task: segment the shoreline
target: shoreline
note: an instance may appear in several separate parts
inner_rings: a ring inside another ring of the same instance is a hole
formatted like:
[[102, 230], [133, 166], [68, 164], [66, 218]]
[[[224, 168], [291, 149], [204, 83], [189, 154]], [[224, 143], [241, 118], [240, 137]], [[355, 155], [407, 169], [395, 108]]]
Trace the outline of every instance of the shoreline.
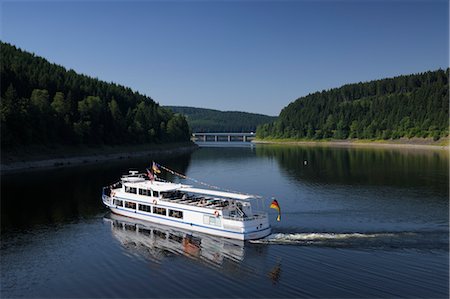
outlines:
[[400, 141], [398, 142], [384, 142], [365, 140], [357, 140], [353, 141], [347, 140], [333, 140], [315, 141], [275, 140], [253, 140], [252, 142], [256, 144], [276, 144], [314, 146], [344, 147], [350, 147], [371, 148], [375, 147], [380, 148], [390, 148], [407, 149], [411, 149], [444, 150], [449, 150], [449, 145], [432, 144], [422, 143], [414, 143], [414, 141], [408, 143]]
[[[195, 150], [198, 146], [193, 143], [184, 143], [182, 144], [153, 145], [154, 147], [146, 150], [138, 149], [141, 147], [132, 148], [134, 147], [122, 147], [122, 150], [118, 152], [113, 151], [101, 153], [83, 153], [79, 155], [75, 155], [68, 157], [57, 157], [41, 158], [31, 157], [31, 159], [26, 159], [18, 161], [6, 162], [2, 162], [0, 165], [0, 175], [22, 172], [26, 172], [34, 170], [41, 170], [57, 168], [63, 168], [76, 166], [93, 164], [103, 162], [110, 160], [117, 160], [147, 156], [157, 154], [174, 154], [183, 153]], [[105, 149], [99, 148], [95, 149], [99, 152]], [[18, 157], [14, 157], [14, 159], [18, 160]]]

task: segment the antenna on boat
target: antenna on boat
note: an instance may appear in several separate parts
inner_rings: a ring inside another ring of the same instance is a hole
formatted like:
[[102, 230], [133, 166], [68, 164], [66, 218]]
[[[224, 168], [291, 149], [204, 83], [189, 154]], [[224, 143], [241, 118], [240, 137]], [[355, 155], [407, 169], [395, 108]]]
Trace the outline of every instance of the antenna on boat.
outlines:
[[154, 162], [157, 166], [161, 168], [174, 175], [175, 175], [184, 179], [190, 180], [194, 182], [202, 185], [211, 188], [221, 191], [225, 191], [239, 194], [252, 196], [252, 197], [261, 199], [263, 197], [259, 195], [244, 193], [235, 191], [208, 184], [204, 182], [202, 182], [198, 180], [179, 173], [172, 170], [164, 166]]

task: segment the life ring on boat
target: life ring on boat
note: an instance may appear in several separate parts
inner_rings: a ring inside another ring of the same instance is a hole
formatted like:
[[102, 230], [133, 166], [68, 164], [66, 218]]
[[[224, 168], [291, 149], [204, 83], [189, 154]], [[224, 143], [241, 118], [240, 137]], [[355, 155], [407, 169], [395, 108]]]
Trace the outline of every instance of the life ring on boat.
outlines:
[[219, 212], [217, 210], [215, 211], [214, 212], [215, 217], [218, 217], [219, 216]]
[[157, 199], [153, 200], [153, 204], [156, 205], [157, 205], [157, 200], [155, 200]]

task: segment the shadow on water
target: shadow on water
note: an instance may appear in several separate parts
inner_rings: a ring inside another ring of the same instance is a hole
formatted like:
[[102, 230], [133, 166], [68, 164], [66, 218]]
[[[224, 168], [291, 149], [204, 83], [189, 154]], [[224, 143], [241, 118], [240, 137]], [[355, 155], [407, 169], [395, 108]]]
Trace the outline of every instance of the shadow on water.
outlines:
[[[119, 177], [130, 169], [136, 169], [142, 171], [151, 166], [151, 161], [155, 160], [171, 168], [183, 173], [187, 171], [190, 163], [192, 153], [184, 153], [182, 154], [169, 156], [162, 154], [151, 156], [110, 161], [89, 165], [85, 165], [67, 168], [28, 172], [5, 175], [1, 177], [1, 228], [2, 233], [6, 232], [11, 229], [28, 229], [40, 224], [54, 225], [92, 217], [105, 209], [99, 199], [102, 187], [117, 181]], [[161, 178], [169, 180], [177, 180], [168, 173], [162, 173]]]

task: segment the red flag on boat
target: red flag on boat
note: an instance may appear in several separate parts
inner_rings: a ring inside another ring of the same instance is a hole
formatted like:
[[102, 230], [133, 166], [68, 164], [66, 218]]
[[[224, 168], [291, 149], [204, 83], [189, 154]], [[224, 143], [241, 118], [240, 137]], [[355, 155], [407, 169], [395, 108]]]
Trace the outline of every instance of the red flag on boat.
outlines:
[[278, 213], [277, 221], [280, 221], [281, 219], [281, 210], [279, 205], [276, 199], [274, 199], [271, 204], [270, 207], [271, 208], [275, 209], [279, 212]]
[[147, 170], [147, 174], [150, 180], [153, 181], [154, 179], [154, 177], [152, 173], [149, 169], [145, 169]]

